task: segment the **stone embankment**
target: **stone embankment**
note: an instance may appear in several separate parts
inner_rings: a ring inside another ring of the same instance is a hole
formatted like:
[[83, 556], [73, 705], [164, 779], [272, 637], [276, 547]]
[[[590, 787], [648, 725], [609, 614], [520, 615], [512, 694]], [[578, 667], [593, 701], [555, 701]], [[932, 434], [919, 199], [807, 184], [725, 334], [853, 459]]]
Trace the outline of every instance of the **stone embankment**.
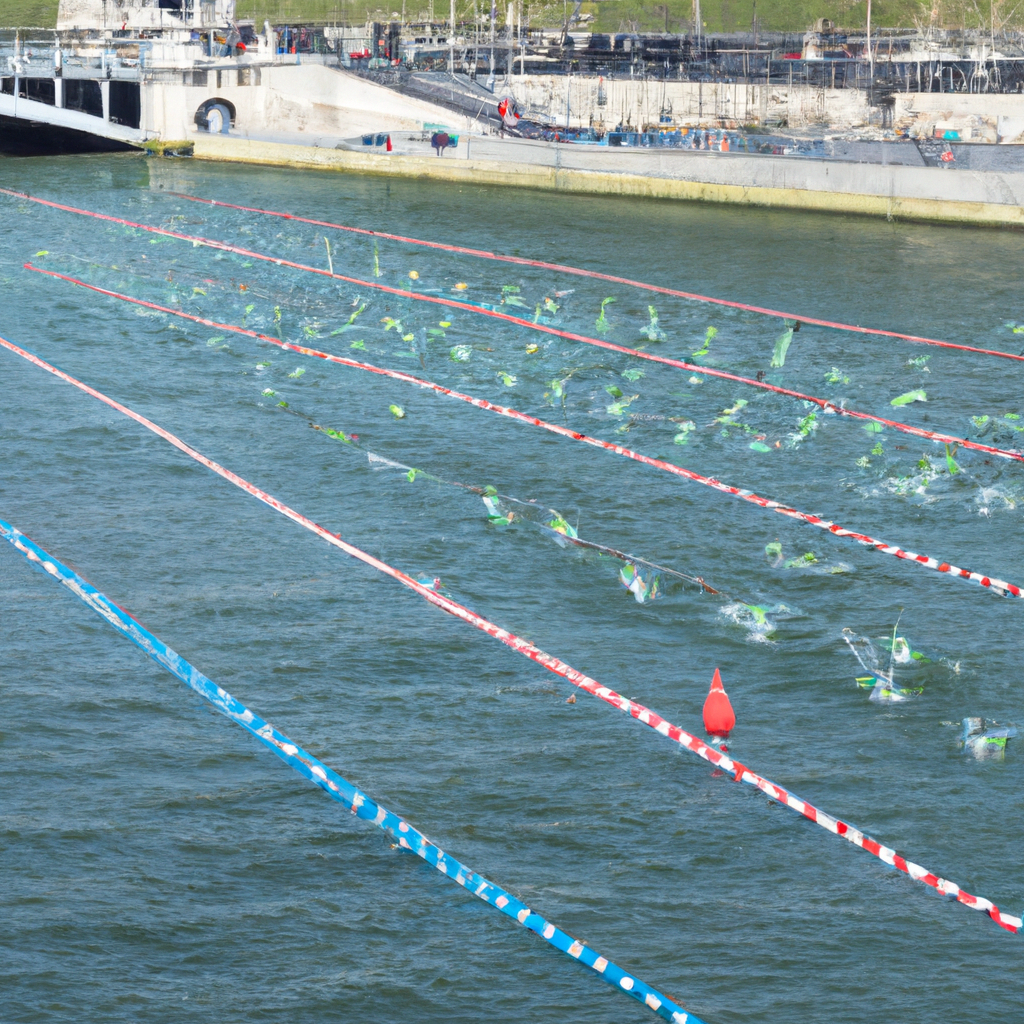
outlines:
[[621, 124], [637, 129], [662, 123], [731, 127], [747, 125], [779, 126], [818, 133], [881, 133], [887, 128], [903, 131], [914, 137], [933, 137], [936, 131], [956, 131], [961, 141], [993, 142], [1024, 142], [1024, 95], [893, 91], [889, 102], [881, 92], [871, 97], [865, 90], [820, 88], [778, 80], [759, 84], [690, 82], [647, 79], [607, 79], [578, 76], [514, 75], [511, 88], [525, 114], [538, 116], [565, 125], [567, 114], [570, 125], [611, 129]]

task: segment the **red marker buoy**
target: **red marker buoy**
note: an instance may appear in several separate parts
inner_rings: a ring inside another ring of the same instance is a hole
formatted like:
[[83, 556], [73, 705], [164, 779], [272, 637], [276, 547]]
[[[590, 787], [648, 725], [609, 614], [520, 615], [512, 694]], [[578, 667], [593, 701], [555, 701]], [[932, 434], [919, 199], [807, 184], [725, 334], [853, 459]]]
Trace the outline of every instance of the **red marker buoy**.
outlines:
[[728, 697], [724, 690], [718, 667], [716, 667], [708, 694], [703, 707], [703, 720], [706, 731], [712, 735], [727, 738], [736, 723], [736, 717]]

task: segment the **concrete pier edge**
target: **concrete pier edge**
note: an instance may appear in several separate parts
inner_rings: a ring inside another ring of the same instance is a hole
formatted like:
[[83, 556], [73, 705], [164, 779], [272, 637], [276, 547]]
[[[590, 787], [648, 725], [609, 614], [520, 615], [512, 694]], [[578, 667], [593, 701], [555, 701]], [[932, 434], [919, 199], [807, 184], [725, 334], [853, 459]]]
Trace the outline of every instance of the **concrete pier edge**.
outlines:
[[492, 161], [460, 160], [392, 154], [387, 156], [230, 137], [198, 134], [194, 137], [195, 159], [439, 180], [460, 183], [539, 189], [560, 192], [683, 200], [772, 208], [883, 217], [894, 220], [1007, 228], [1024, 228], [1024, 209], [1021, 205], [782, 187], [737, 185], [615, 172], [592, 171], [511, 163], [499, 167]]

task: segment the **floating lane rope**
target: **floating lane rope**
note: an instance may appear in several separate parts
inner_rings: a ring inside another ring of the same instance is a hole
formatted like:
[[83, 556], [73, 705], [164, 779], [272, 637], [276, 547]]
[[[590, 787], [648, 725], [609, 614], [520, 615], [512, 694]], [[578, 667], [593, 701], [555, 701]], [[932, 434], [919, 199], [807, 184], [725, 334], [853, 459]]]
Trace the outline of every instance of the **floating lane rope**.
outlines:
[[[467, 403], [480, 408], [616, 454], [704, 485], [790, 518], [801, 521], [900, 559], [907, 560], [942, 573], [976, 583], [1001, 595], [1024, 596], [1019, 586], [992, 576], [961, 568], [945, 561], [909, 551], [862, 533], [844, 528], [835, 523], [760, 496], [749, 490], [725, 484], [713, 478], [659, 459], [643, 455], [628, 448], [592, 437], [504, 406], [462, 393], [400, 371], [379, 367], [305, 346], [297, 345], [235, 325], [229, 325], [88, 284], [51, 271], [38, 271], [68, 281], [105, 295], [219, 329], [229, 331], [273, 344], [279, 348], [406, 382]], [[24, 351], [0, 339], [0, 344], [28, 357]]]
[[792, 809], [832, 833], [843, 838], [917, 880], [971, 908], [982, 911], [1006, 930], [1017, 933], [1024, 927], [1023, 919], [1004, 913], [986, 899], [968, 894], [957, 885], [907, 860], [849, 824], [827, 814], [702, 741], [641, 704], [623, 696], [530, 643], [352, 545], [205, 456], [162, 427], [7, 340], [0, 338], [0, 345], [139, 423], [202, 465], [341, 550], [403, 584], [440, 609], [476, 627], [541, 666], [624, 713], [744, 783], [754, 786], [773, 800]]
[[[404, 298], [462, 310], [501, 320], [538, 332], [618, 352], [638, 358], [784, 395], [814, 404], [826, 412], [864, 421], [871, 421], [911, 435], [1023, 462], [1024, 454], [981, 444], [965, 438], [912, 426], [901, 422], [850, 409], [825, 399], [714, 368], [661, 356], [572, 332], [566, 331], [472, 303], [422, 294], [344, 275], [281, 258], [259, 253], [215, 240], [189, 235], [67, 205], [0, 188], [0, 194], [8, 194], [50, 207], [185, 241], [337, 280]], [[60, 277], [64, 276], [25, 263], [25, 269]]]
[[[406, 478], [411, 481], [420, 476], [439, 484], [477, 494], [485, 498], [513, 504], [525, 510], [525, 515], [518, 517], [527, 520], [529, 516], [538, 514], [550, 522], [538, 524], [548, 533], [556, 533], [559, 543], [597, 552], [635, 566], [639, 565], [682, 581], [695, 584], [704, 592], [729, 598], [725, 594], [709, 585], [702, 577], [687, 574], [611, 547], [580, 538], [575, 532], [559, 531], [550, 524], [564, 519], [557, 510], [543, 506], [534, 501], [526, 501], [499, 493], [495, 489], [446, 480], [435, 475], [370, 451], [356, 441], [353, 436], [343, 435], [344, 443], [365, 456], [371, 466], [386, 466], [406, 474]], [[327, 430], [304, 414], [287, 407], [286, 411], [307, 422], [314, 430], [337, 438], [340, 432]]]
[[[637, 288], [661, 294], [800, 322], [806, 324], [869, 335], [893, 338], [911, 342], [983, 354], [1024, 362], [1024, 356], [896, 332], [841, 323], [683, 291], [576, 267], [526, 258], [496, 254], [492, 252], [301, 217], [293, 214], [250, 207], [170, 191], [169, 195], [202, 204], [278, 217], [298, 222], [481, 258], [507, 263], [540, 268], [570, 275], [581, 276]], [[2, 190], [20, 197], [22, 194]]]
[[218, 711], [259, 740], [279, 758], [359, 818], [375, 825], [394, 837], [402, 849], [412, 851], [452, 881], [559, 950], [588, 967], [608, 982], [675, 1024], [704, 1024], [698, 1017], [542, 917], [497, 884], [491, 882], [436, 846], [405, 820], [382, 806], [254, 713], [193, 666], [92, 585], [8, 523], [0, 519], [0, 535], [25, 556], [28, 561], [68, 588], [71, 592], [150, 657], [212, 704]]

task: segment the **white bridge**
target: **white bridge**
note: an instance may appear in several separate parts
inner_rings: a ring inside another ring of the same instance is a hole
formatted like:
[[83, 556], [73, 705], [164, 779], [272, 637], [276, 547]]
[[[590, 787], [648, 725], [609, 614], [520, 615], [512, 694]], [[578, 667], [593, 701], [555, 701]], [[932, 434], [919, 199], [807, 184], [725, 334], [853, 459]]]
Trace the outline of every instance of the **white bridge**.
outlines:
[[252, 139], [272, 137], [305, 146], [332, 145], [371, 134], [416, 132], [438, 124], [464, 133], [473, 121], [423, 99], [403, 96], [339, 67], [349, 50], [363, 50], [368, 42], [361, 31], [350, 39], [337, 31], [330, 38], [331, 53], [297, 52], [291, 30], [240, 28], [234, 20], [234, 0], [61, 0], [56, 33], [47, 39], [12, 37], [0, 41], [0, 152], [31, 154], [119, 149], [141, 145], [149, 140], [184, 141], [212, 133]]
[[[63, 142], [62, 149], [82, 150], [113, 149], [140, 144], [152, 135], [141, 128], [141, 96], [139, 80], [66, 74], [66, 69], [54, 67], [43, 69], [19, 64], [0, 77], [0, 149], [30, 151], [34, 148], [46, 149], [45, 138]], [[16, 136], [5, 147], [3, 135]], [[34, 144], [31, 136], [40, 136]]]

